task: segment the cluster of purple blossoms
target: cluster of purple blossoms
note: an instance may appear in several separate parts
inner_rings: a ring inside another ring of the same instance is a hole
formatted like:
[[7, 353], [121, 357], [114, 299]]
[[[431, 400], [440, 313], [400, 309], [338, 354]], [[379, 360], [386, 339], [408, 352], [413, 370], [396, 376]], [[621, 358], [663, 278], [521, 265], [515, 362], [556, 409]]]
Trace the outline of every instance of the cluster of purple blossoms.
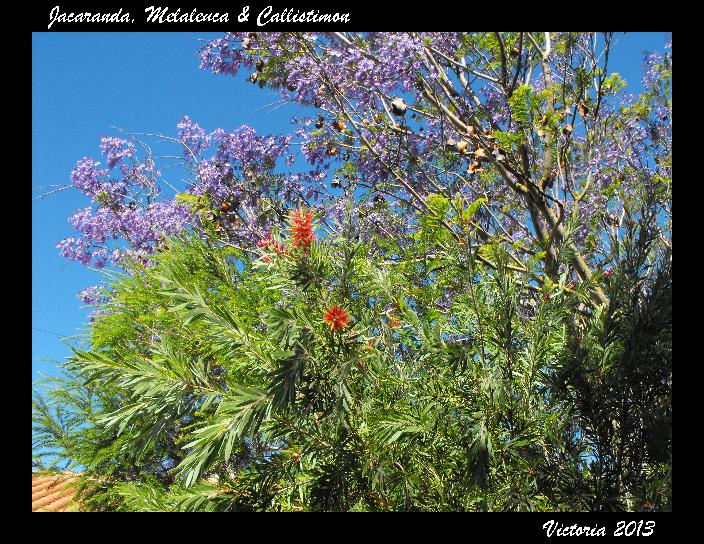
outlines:
[[223, 37], [210, 42], [199, 51], [201, 69], [208, 69], [217, 74], [228, 74], [235, 75], [243, 64], [249, 68], [254, 67], [254, 61], [252, 57], [248, 55], [238, 46], [247, 36], [247, 32], [239, 32], [235, 33], [227, 33]]
[[510, 119], [510, 115], [508, 105], [505, 94], [494, 86], [492, 85], [486, 85], [480, 90], [485, 99], [483, 103], [490, 113], [491, 111], [492, 121], [499, 126], [506, 126]]
[[206, 133], [198, 124], [194, 122], [187, 116], [183, 116], [177, 124], [177, 128], [180, 140], [185, 146], [184, 153], [188, 158], [192, 154], [199, 157], [203, 151], [209, 147], [210, 143], [210, 137]]
[[[148, 256], [163, 246], [167, 237], [180, 233], [204, 219], [197, 210], [183, 200], [160, 197], [162, 190], [155, 182], [160, 175], [151, 156], [139, 161], [133, 144], [123, 139], [103, 136], [100, 145], [101, 153], [108, 158], [108, 168], [101, 168], [101, 163], [89, 158], [79, 160], [70, 177], [74, 186], [91, 199], [91, 206], [79, 210], [68, 219], [77, 234], [63, 239], [57, 246], [64, 257], [101, 268], [110, 263], [118, 266], [127, 254], [136, 256], [145, 264], [150, 263]], [[230, 210], [217, 220], [224, 222], [226, 234], [231, 240], [246, 245], [256, 243], [273, 225], [271, 216], [261, 212], [266, 202], [279, 201], [293, 205], [303, 200], [318, 200], [325, 192], [326, 168], [316, 167], [309, 172], [286, 173], [278, 171], [282, 163], [290, 167], [296, 159], [291, 150], [292, 135], [261, 135], [245, 124], [233, 131], [217, 129], [209, 133], [188, 117], [181, 117], [177, 126], [180, 141], [184, 146], [184, 167], [191, 170], [196, 178], [181, 192], [195, 196], [207, 196], [213, 210]]]
[[131, 142], [117, 137], [101, 136], [100, 141], [100, 150], [103, 155], [107, 157], [108, 161], [108, 168], [112, 169], [120, 162], [124, 159], [133, 157], [135, 153], [135, 147]]
[[150, 254], [159, 247], [164, 237], [182, 230], [189, 218], [188, 209], [174, 202], [159, 202], [153, 199], [161, 192], [154, 186], [150, 196], [143, 202], [139, 197], [147, 183], [147, 170], [151, 166], [151, 173], [156, 174], [150, 159], [141, 164], [122, 165], [116, 178], [109, 176], [111, 172], [123, 159], [135, 159], [135, 146], [130, 142], [116, 137], [100, 136], [100, 152], [108, 159], [108, 169], [100, 169], [100, 163], [90, 158], [80, 159], [70, 175], [74, 186], [91, 199], [92, 206], [81, 209], [69, 217], [70, 224], [81, 236], [69, 236], [56, 244], [61, 255], [85, 265], [92, 264], [100, 269], [110, 263], [118, 265], [128, 249], [144, 255]]
[[663, 55], [658, 52], [651, 51], [645, 53], [644, 58], [645, 69], [642, 79], [642, 83], [645, 88], [650, 88], [658, 83], [662, 72]]
[[97, 285], [86, 288], [78, 294], [78, 298], [85, 304], [91, 306], [97, 306], [103, 304], [109, 300], [108, 292], [102, 287]]

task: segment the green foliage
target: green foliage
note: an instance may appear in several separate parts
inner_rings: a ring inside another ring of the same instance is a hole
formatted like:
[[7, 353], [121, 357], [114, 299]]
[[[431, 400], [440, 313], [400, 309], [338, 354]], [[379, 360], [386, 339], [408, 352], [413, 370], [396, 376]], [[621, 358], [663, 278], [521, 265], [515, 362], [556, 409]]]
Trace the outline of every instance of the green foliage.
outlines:
[[[85, 469], [87, 501], [96, 509], [163, 511], [284, 511], [619, 510], [647, 500], [665, 509], [670, 508], [671, 275], [666, 254], [658, 256], [653, 233], [637, 227], [615, 248], [620, 266], [605, 284], [613, 303], [607, 307], [589, 305], [590, 282], [569, 288], [567, 271], [537, 288], [534, 279], [540, 256], [523, 273], [511, 269], [509, 253], [499, 241], [483, 244], [478, 253], [496, 266], [482, 265], [474, 249], [439, 234], [439, 220], [452, 220], [451, 202], [438, 194], [428, 199], [431, 212], [419, 217], [418, 247], [386, 246], [392, 253], [383, 262], [348, 234], [324, 239], [303, 250], [272, 258], [270, 262], [193, 237], [169, 241], [169, 249], [156, 255], [153, 268], [137, 267], [112, 282], [110, 300], [91, 323], [87, 349], [77, 349], [65, 366], [68, 373], [45, 395], [36, 394], [33, 404], [33, 449], [38, 462], [48, 455]], [[334, 305], [346, 308], [351, 320], [341, 331], [332, 331], [322, 316]], [[458, 211], [460, 220], [471, 221], [486, 202], [482, 197]], [[567, 239], [555, 249], [567, 261]]]
[[[642, 260], [651, 254], [645, 248], [631, 254], [623, 271], [611, 277], [614, 305], [581, 315], [587, 295], [566, 291], [564, 276], [545, 300], [527, 295], [522, 286], [530, 275], [483, 267], [465, 248], [436, 237], [424, 243], [443, 249], [440, 268], [404, 257], [392, 264], [379, 264], [343, 238], [313, 245], [309, 254], [280, 257], [267, 264], [196, 239], [169, 242], [170, 250], [157, 255], [157, 265], [114, 282], [112, 299], [91, 326], [91, 349], [77, 350], [66, 366], [70, 373], [46, 398], [37, 394], [32, 407], [37, 451], [49, 449], [85, 468], [86, 475], [103, 482], [89, 495], [96, 508], [132, 510], [577, 510], [626, 508], [634, 496], [667, 507], [670, 441], [663, 434], [668, 424], [669, 366], [661, 363], [671, 355], [666, 322], [645, 324], [636, 317], [665, 319], [666, 270], [659, 270], [653, 287], [645, 287]], [[321, 317], [333, 303], [348, 307], [352, 322], [342, 333], [331, 332]], [[442, 309], [440, 287], [464, 290], [449, 309]], [[657, 312], [631, 307], [638, 290], [650, 293], [644, 303], [660, 308]], [[495, 243], [484, 250], [494, 262], [504, 263], [506, 253]], [[627, 463], [630, 477], [610, 479], [614, 462]], [[436, 197], [430, 208], [439, 215], [449, 212], [449, 201]], [[642, 429], [640, 413], [657, 417], [648, 432]], [[481, 198], [462, 213], [474, 215], [482, 204]], [[300, 281], [315, 268], [316, 283]], [[636, 370], [641, 378], [636, 391], [631, 377]], [[643, 356], [652, 359], [652, 368], [640, 366]]]
[[506, 132], [497, 130], [493, 132], [493, 135], [496, 139], [497, 144], [501, 147], [505, 149], [515, 149], [522, 143], [526, 140], [522, 133], [518, 132]]
[[[107, 276], [103, 303], [59, 376], [33, 391], [33, 467], [83, 470], [82, 504], [98, 510], [149, 511], [634, 511], [648, 501], [658, 510], [671, 510], [671, 56], [656, 62], [641, 96], [624, 102], [625, 80], [607, 70], [612, 33], [460, 33], [456, 53], [426, 37], [420, 72], [400, 85], [416, 85], [407, 116], [383, 115], [394, 71], [379, 72], [378, 102], [352, 99], [343, 78], [321, 75], [313, 102], [327, 120], [345, 120], [332, 135], [327, 127], [311, 131], [308, 146], [335, 145], [351, 152], [336, 155], [327, 173], [344, 177], [344, 221], [330, 220], [319, 205], [318, 239], [309, 246], [283, 248], [282, 222], [271, 229], [277, 245], [234, 248], [250, 242], [229, 237], [245, 218], [257, 228], [285, 215], [292, 200], [261, 195], [261, 176], [275, 167], [272, 156], [255, 158], [262, 171], [236, 169], [227, 179], [259, 203], [238, 219], [206, 195], [178, 194], [174, 199], [197, 218], [184, 238], [167, 240], [151, 262], [126, 262], [124, 273]], [[315, 40], [283, 33], [242, 39], [243, 54], [257, 65], [257, 85], [297, 92], [307, 103], [312, 92], [290, 68], [297, 55], [335, 66], [340, 53], [325, 42], [352, 41], [366, 63], [396, 62], [357, 32]], [[105, 191], [94, 196], [98, 205], [112, 209], [117, 205]]]
[[627, 86], [626, 81], [622, 78], [618, 72], [614, 72], [604, 79], [603, 84], [603, 88], [605, 93], [614, 94], [623, 89]]
[[540, 94], [533, 93], [532, 88], [528, 85], [520, 85], [513, 93], [508, 102], [511, 107], [512, 111], [511, 115], [521, 128], [529, 128], [532, 124], [532, 120], [535, 115], [543, 109], [543, 101]]

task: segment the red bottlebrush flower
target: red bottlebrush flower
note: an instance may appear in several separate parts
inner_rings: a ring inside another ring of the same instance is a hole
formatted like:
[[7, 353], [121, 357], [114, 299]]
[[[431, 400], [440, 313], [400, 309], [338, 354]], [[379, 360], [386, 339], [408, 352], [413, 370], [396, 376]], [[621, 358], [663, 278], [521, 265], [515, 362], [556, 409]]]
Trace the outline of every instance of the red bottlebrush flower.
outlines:
[[288, 254], [288, 251], [286, 247], [277, 243], [274, 242], [273, 246], [275, 254], [279, 257], [280, 257], [284, 256]]
[[332, 306], [325, 311], [324, 318], [325, 321], [332, 331], [339, 331], [345, 328], [349, 322], [349, 316], [345, 308], [338, 306]]
[[269, 263], [271, 262], [271, 258], [270, 257], [265, 255], [266, 256], [262, 257], [262, 261], [265, 263]]
[[604, 277], [610, 277], [612, 274], [613, 273], [611, 268], [607, 268], [604, 272]]
[[[272, 238], [271, 234], [268, 234], [264, 239], [260, 240], [257, 244], [257, 248], [269, 248], [273, 250], [277, 257], [281, 257], [287, 255], [288, 251], [286, 247], [278, 243]], [[272, 260], [268, 257], [264, 258], [264, 262], [269, 262]]]
[[295, 247], [308, 248], [313, 241], [315, 237], [313, 230], [312, 223], [313, 216], [312, 212], [303, 210], [293, 212], [291, 215], [293, 240], [293, 246]]
[[257, 245], [258, 248], [265, 247], [274, 242], [272, 238], [270, 232], [267, 236], [258, 242]]

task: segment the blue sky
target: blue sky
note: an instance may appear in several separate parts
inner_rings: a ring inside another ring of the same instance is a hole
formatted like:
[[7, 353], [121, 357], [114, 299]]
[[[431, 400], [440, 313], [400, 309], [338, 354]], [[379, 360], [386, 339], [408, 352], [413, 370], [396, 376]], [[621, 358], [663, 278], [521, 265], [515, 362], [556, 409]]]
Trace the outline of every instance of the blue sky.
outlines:
[[[98, 138], [100, 133], [116, 136], [113, 126], [136, 132], [151, 132], [175, 136], [178, 119], [186, 114], [210, 132], [218, 127], [233, 129], [245, 123], [264, 133], [280, 132], [287, 129], [288, 120], [298, 109], [291, 105], [271, 111], [266, 106], [277, 100], [277, 92], [243, 84], [242, 77], [215, 76], [199, 69], [196, 53], [202, 41], [214, 38], [218, 33], [34, 33], [32, 39], [32, 198], [52, 189], [40, 186], [67, 183], [75, 162], [84, 156], [99, 157]], [[32, 381], [57, 371], [55, 363], [42, 360], [63, 360], [70, 352], [58, 337], [75, 335], [84, 327], [89, 313], [75, 296], [83, 288], [99, 283], [101, 274], [60, 257], [55, 247], [57, 242], [73, 232], [66, 218], [77, 209], [88, 205], [88, 200], [74, 190], [59, 192], [32, 203]], [[629, 33], [621, 37], [612, 60], [612, 70], [621, 73], [635, 94], [639, 91], [643, 49], [663, 50], [664, 33]]]

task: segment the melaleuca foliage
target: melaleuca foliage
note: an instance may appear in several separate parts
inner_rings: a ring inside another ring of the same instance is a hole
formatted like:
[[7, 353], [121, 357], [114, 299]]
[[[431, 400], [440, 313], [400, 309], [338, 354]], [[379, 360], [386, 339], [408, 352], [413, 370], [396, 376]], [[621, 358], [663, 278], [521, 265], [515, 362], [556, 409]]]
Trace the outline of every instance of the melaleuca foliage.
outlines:
[[579, 433], [592, 442], [594, 450], [587, 474], [594, 483], [595, 492], [589, 507], [596, 510], [616, 510], [623, 507], [624, 495], [628, 507], [632, 508], [658, 500], [662, 509], [671, 509], [672, 413], [672, 271], [671, 246], [661, 242], [652, 187], [641, 214], [643, 221], [629, 224], [621, 242], [614, 240], [613, 252], [618, 256], [618, 270], [605, 281], [610, 304], [599, 308], [590, 319], [576, 320], [569, 336], [570, 340], [551, 378], [554, 391], [572, 407]]

